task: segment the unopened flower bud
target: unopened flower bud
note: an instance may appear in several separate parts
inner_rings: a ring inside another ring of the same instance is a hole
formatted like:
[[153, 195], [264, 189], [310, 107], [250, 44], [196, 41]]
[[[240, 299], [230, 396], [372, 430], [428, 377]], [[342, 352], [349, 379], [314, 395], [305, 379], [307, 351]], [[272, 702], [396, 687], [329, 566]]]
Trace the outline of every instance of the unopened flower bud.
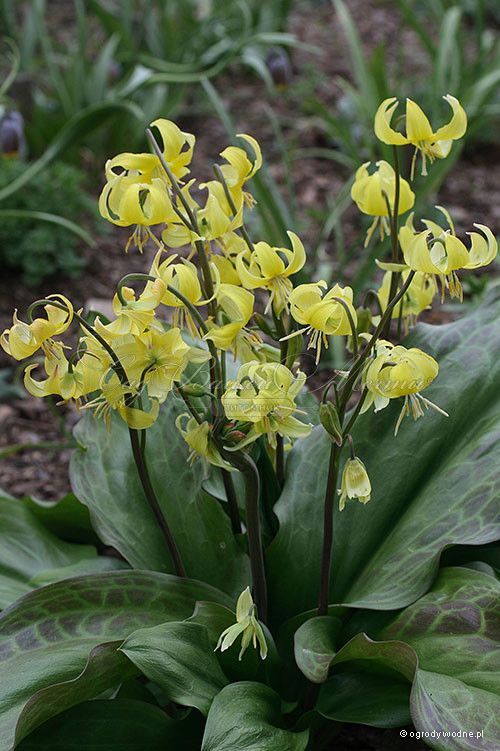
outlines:
[[371, 499], [371, 485], [369, 477], [363, 462], [359, 458], [355, 457], [347, 460], [344, 466], [342, 476], [341, 488], [337, 491], [340, 496], [339, 503], [339, 510], [343, 511], [347, 499], [358, 499], [361, 503], [365, 504]]
[[342, 431], [338, 414], [333, 402], [321, 402], [319, 409], [319, 415], [321, 424], [334, 442], [340, 447], [342, 444]]

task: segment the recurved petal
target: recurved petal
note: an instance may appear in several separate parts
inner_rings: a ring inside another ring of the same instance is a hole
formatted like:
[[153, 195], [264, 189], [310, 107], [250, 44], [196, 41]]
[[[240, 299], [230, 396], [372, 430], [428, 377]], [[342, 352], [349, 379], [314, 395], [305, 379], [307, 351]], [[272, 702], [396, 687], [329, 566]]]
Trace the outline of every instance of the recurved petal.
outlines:
[[409, 139], [402, 134], [394, 130], [391, 126], [391, 120], [394, 112], [398, 105], [398, 100], [394, 96], [383, 101], [379, 107], [375, 116], [374, 126], [375, 134], [382, 142], [394, 145], [405, 145], [409, 143]]
[[465, 134], [467, 127], [467, 116], [463, 108], [457, 99], [453, 96], [449, 94], [443, 97], [451, 107], [453, 112], [451, 120], [445, 125], [439, 128], [434, 135], [435, 141], [441, 141], [456, 140], [460, 138]]
[[488, 265], [496, 258], [498, 251], [498, 244], [496, 239], [491, 230], [485, 225], [475, 223], [474, 226], [481, 230], [486, 236], [486, 238], [476, 232], [470, 233], [471, 241], [471, 246], [468, 263], [463, 267], [467, 269], [474, 269]]

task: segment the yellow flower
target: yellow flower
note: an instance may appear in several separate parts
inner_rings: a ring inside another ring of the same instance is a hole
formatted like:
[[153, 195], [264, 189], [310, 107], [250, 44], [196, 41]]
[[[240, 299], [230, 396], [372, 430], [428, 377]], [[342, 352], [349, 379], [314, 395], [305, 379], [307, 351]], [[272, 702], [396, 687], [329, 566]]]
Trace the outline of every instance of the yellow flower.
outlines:
[[[163, 251], [158, 251], [153, 261], [149, 274], [160, 279], [166, 287], [174, 288], [194, 306], [204, 306], [214, 298], [203, 299], [202, 291], [197, 269], [195, 265], [189, 261], [182, 259], [180, 263], [174, 263], [178, 256], [174, 254], [161, 262]], [[184, 324], [193, 337], [200, 336], [197, 327], [188, 309], [178, 297], [167, 289], [163, 295], [161, 301], [165, 306], [174, 307], [173, 326], [182, 328]]]
[[386, 407], [391, 399], [405, 397], [404, 404], [396, 425], [395, 432], [396, 436], [402, 420], [412, 409], [414, 420], [424, 414], [422, 404], [425, 408], [432, 407], [442, 414], [448, 416], [443, 410], [422, 396], [419, 392], [426, 388], [436, 377], [439, 369], [438, 364], [431, 356], [416, 347], [408, 349], [401, 345], [394, 346], [390, 342], [380, 339], [376, 346], [375, 356], [364, 368], [362, 381], [369, 393], [361, 411], [365, 412], [373, 405], [376, 412]]
[[237, 137], [242, 139], [248, 143], [254, 152], [254, 162], [250, 161], [245, 150], [239, 147], [229, 146], [219, 154], [226, 160], [227, 164], [220, 167], [223, 176], [234, 204], [238, 213], [242, 207], [244, 201], [250, 207], [255, 202], [250, 194], [243, 192], [243, 187], [246, 182], [251, 179], [262, 166], [262, 155], [260, 147], [257, 141], [251, 136], [239, 133]]
[[[380, 227], [380, 233], [381, 239], [390, 232], [387, 220], [389, 215], [387, 203], [388, 202], [392, 213], [395, 207], [396, 177], [393, 167], [387, 162], [382, 160], [376, 163], [376, 171], [370, 174], [368, 170], [370, 162], [366, 162], [357, 170], [351, 192], [351, 197], [358, 207], [360, 211], [375, 218], [367, 233], [365, 241], [366, 248], [378, 224]], [[398, 206], [398, 215], [406, 212], [414, 206], [415, 196], [407, 181], [400, 177], [400, 190]]]
[[496, 238], [487, 226], [480, 224], [474, 224], [484, 235], [474, 232], [470, 233], [471, 241], [470, 249], [456, 236], [451, 218], [446, 210], [438, 206], [449, 222], [449, 228], [445, 230], [431, 220], [422, 220], [428, 229], [421, 232], [416, 232], [413, 225], [413, 213], [399, 232], [399, 239], [405, 262], [409, 268], [439, 277], [442, 284], [443, 296], [445, 287], [449, 289], [451, 296], [462, 299], [462, 288], [456, 272], [459, 269], [475, 269], [490, 264], [496, 257], [498, 250]]
[[347, 460], [344, 465], [342, 476], [341, 487], [337, 492], [340, 496], [339, 501], [339, 511], [344, 509], [347, 498], [359, 500], [363, 504], [369, 503], [371, 496], [371, 485], [369, 477], [364, 464], [359, 458], [355, 457]]
[[236, 609], [236, 623], [223, 631], [218, 641], [216, 648], [223, 652], [232, 646], [236, 639], [242, 634], [241, 649], [239, 655], [239, 660], [241, 660], [244, 653], [252, 641], [254, 649], [259, 646], [261, 659], [265, 659], [268, 651], [265, 636], [262, 628], [256, 616], [256, 607], [253, 600], [248, 586], [241, 594], [238, 599]]
[[105, 185], [99, 198], [99, 211], [103, 217], [114, 224], [122, 227], [136, 225], [135, 229], [127, 242], [126, 251], [132, 241], [142, 251], [144, 243], [150, 237], [156, 244], [160, 244], [149, 228], [176, 218], [166, 184], [162, 178], [157, 177], [148, 179], [144, 176], [137, 176], [120, 175], [109, 180]]
[[228, 322], [220, 324], [213, 324], [209, 332], [204, 338], [212, 340], [217, 348], [225, 351], [232, 348], [237, 356], [238, 340], [242, 338], [247, 341], [250, 337], [257, 345], [261, 340], [257, 337], [252, 337], [250, 333], [242, 331], [249, 321], [253, 313], [254, 301], [254, 296], [250, 291], [231, 284], [219, 284], [216, 293], [216, 299], [219, 306]]
[[230, 211], [226, 213], [214, 193], [209, 192], [205, 205], [202, 209], [196, 208], [196, 215], [199, 233], [192, 231], [176, 217], [170, 221], [169, 226], [162, 232], [162, 239], [167, 247], [175, 248], [194, 243], [199, 240], [209, 242], [220, 238], [228, 232], [240, 226], [242, 222], [242, 215], [240, 211], [233, 219]]
[[154, 319], [155, 309], [159, 306], [166, 291], [165, 283], [160, 279], [156, 279], [154, 283], [149, 283], [138, 298], [132, 288], [122, 287], [121, 292], [124, 303], [121, 302], [117, 294], [113, 297], [112, 306], [117, 319], [107, 324], [102, 324], [99, 318], [96, 319], [95, 326], [98, 333], [111, 343], [115, 338], [129, 334], [140, 335]]
[[419, 150], [422, 156], [422, 175], [427, 175], [426, 161], [428, 157], [431, 163], [437, 158], [444, 158], [449, 154], [453, 140], [460, 139], [465, 133], [467, 126], [467, 116], [459, 101], [453, 96], [449, 94], [443, 97], [448, 103], [452, 109], [452, 116], [449, 122], [439, 128], [434, 132], [426, 115], [417, 104], [410, 99], [406, 99], [406, 136], [396, 131], [391, 127], [391, 119], [399, 103], [395, 97], [385, 99], [378, 108], [375, 118], [375, 135], [384, 143], [395, 145], [402, 145], [411, 144], [415, 146], [415, 154], [413, 160], [411, 174], [413, 178], [416, 155]]
[[187, 413], [178, 416], [176, 420], [176, 426], [191, 450], [189, 461], [193, 462], [197, 456], [205, 459], [211, 464], [222, 468], [229, 471], [234, 471], [234, 468], [227, 462], [223, 458], [210, 437], [210, 426], [208, 422], [204, 421], [200, 423], [192, 416]]
[[[322, 343], [328, 348], [328, 335], [351, 335], [351, 328], [344, 304], [348, 308], [355, 326], [357, 322], [357, 315], [352, 303], [353, 297], [353, 290], [349, 287], [342, 288], [338, 283], [323, 295], [323, 291], [327, 286], [325, 281], [321, 280], [320, 282], [300, 285], [291, 292], [289, 299], [290, 311], [293, 318], [306, 327], [285, 338], [289, 338], [304, 332], [310, 333], [308, 348], [316, 348], [316, 362], [319, 362]], [[340, 302], [333, 298], [338, 298], [343, 301], [344, 305]]]
[[51, 338], [66, 331], [73, 319], [73, 307], [69, 300], [62, 295], [54, 294], [48, 298], [61, 301], [67, 309], [63, 310], [50, 304], [44, 306], [46, 318], [37, 318], [29, 324], [19, 320], [16, 310], [13, 316], [13, 327], [5, 330], [0, 337], [0, 344], [7, 354], [17, 360], [21, 360], [31, 356]]
[[184, 371], [189, 363], [204, 363], [209, 357], [209, 353], [204, 350], [192, 347], [185, 343], [178, 328], [173, 328], [166, 330], [159, 326], [155, 328], [151, 328], [137, 336], [125, 336], [117, 340], [113, 346], [115, 353], [125, 369], [128, 378], [133, 387], [140, 393], [145, 385], [149, 397], [163, 403], [175, 382], [179, 382]]
[[[414, 325], [419, 314], [424, 310], [430, 307], [437, 290], [436, 283], [434, 277], [422, 272], [417, 271], [408, 289], [404, 295], [400, 303], [396, 305], [392, 312], [392, 318], [398, 319], [400, 314], [407, 324], [406, 329], [410, 325]], [[386, 309], [388, 304], [391, 284], [392, 274], [388, 270], [384, 275], [382, 283], [377, 293], [383, 313]], [[407, 269], [402, 271], [402, 282], [404, 285], [411, 270]]]
[[294, 287], [289, 277], [296, 273], [304, 266], [306, 259], [304, 247], [298, 236], [292, 232], [287, 232], [292, 244], [292, 249], [272, 247], [267, 242], [259, 242], [255, 245], [248, 263], [245, 251], [239, 254], [236, 261], [236, 269], [243, 285], [248, 289], [264, 288], [271, 292], [266, 310], [267, 313], [272, 304], [277, 315], [286, 307], [288, 298]]
[[100, 378], [100, 395], [86, 403], [85, 408], [94, 409], [96, 416], [102, 416], [108, 422], [111, 411], [116, 411], [129, 427], [138, 430], [148, 429], [156, 420], [159, 413], [159, 402], [155, 399], [149, 399], [149, 409], [143, 408], [142, 403], [137, 401], [138, 394], [136, 390], [123, 384], [113, 370], [109, 370]]
[[277, 363], [262, 363], [251, 361], [241, 366], [236, 380], [229, 381], [225, 392], [222, 397], [222, 403], [228, 420], [252, 424], [245, 439], [238, 443], [238, 448], [242, 448], [254, 441], [261, 435], [266, 435], [271, 447], [276, 448], [276, 434], [291, 438], [302, 437], [309, 434], [312, 427], [297, 420], [293, 415], [297, 410], [295, 399], [304, 385], [306, 376], [299, 371], [296, 376], [284, 365]]
[[[188, 166], [191, 162], [195, 143], [195, 136], [191, 134], [181, 131], [175, 123], [166, 119], [157, 119], [151, 123], [151, 128], [156, 127], [160, 133], [163, 144], [162, 154], [174, 176], [178, 179], [182, 179], [189, 171]], [[168, 179], [165, 174], [165, 179]]]

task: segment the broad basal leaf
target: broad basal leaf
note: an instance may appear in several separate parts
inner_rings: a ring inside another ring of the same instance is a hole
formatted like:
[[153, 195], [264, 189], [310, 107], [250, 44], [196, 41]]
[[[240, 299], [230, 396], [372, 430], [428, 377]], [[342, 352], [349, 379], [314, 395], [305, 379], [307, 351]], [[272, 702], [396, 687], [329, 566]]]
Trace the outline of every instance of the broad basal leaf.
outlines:
[[124, 639], [137, 629], [154, 626], [169, 621], [184, 620], [190, 616], [197, 600], [209, 600], [231, 607], [231, 600], [220, 592], [203, 583], [153, 572], [125, 571], [72, 579], [48, 586], [26, 595], [2, 614], [0, 622], [0, 748], [11, 750], [19, 716], [23, 713], [18, 733], [19, 738], [40, 722], [68, 707], [100, 692], [108, 685], [116, 683], [118, 672], [131, 664], [123, 654], [116, 651]]
[[202, 745], [202, 751], [304, 751], [308, 742], [308, 731], [296, 733], [286, 729], [281, 715], [280, 698], [273, 690], [263, 684], [250, 682], [242, 682], [229, 685], [220, 692], [213, 702], [208, 717]]
[[0, 499], [0, 609], [5, 607], [22, 595], [49, 581], [71, 577], [79, 573], [94, 573], [124, 567], [118, 560], [108, 557], [98, 557], [95, 548], [87, 545], [77, 545], [62, 541], [46, 528], [24, 502], [1, 494]]
[[[448, 419], [431, 410], [416, 422], [406, 417], [396, 438], [393, 434], [400, 403], [390, 405], [383, 412], [362, 415], [354, 430], [355, 450], [367, 467], [372, 483], [372, 499], [366, 506], [352, 501], [343, 512], [334, 512], [334, 549], [330, 601], [360, 607], [388, 610], [403, 607], [425, 592], [432, 582], [442, 549], [453, 544], [482, 544], [499, 538], [497, 500], [500, 488], [500, 476], [497, 469], [500, 434], [500, 403], [498, 385], [500, 374], [500, 287], [495, 288], [484, 306], [459, 321], [441, 326], [418, 325], [405, 344], [419, 347], [438, 359], [441, 372], [424, 394], [451, 414]], [[317, 427], [309, 438], [298, 442], [288, 458], [286, 486], [275, 508], [281, 527], [267, 554], [271, 602], [275, 617], [281, 621], [293, 614], [316, 606], [322, 541], [323, 507], [330, 441], [322, 429]]]
[[169, 699], [181, 705], [195, 707], [206, 715], [214, 697], [228, 682], [220, 667], [209, 640], [207, 629], [203, 626], [193, 622], [174, 622], [136, 631], [127, 638], [120, 649], [142, 673], [161, 688]]
[[[172, 530], [189, 576], [204, 580], [236, 596], [249, 584], [248, 560], [232, 535], [229, 520], [220, 504], [201, 489], [204, 474], [201, 465], [194, 469], [188, 463], [188, 449], [175, 426], [176, 406], [173, 399], [166, 402], [155, 425], [147, 431], [147, 459], [153, 483], [163, 512]], [[74, 452], [71, 465], [71, 480], [76, 496], [89, 507], [94, 526], [104, 542], [116, 548], [133, 567], [169, 572], [173, 571], [169, 554], [153, 514], [144, 495], [132, 456], [127, 427], [119, 418], [112, 420], [110, 428], [88, 415], [77, 424], [74, 435], [82, 448]]]
[[110, 701], [96, 700], [83, 703], [68, 710], [45, 723], [18, 745], [19, 751], [68, 751], [69, 746], [73, 751], [134, 751], [192, 751], [201, 745], [201, 723], [191, 713], [185, 720], [175, 721], [169, 718], [162, 709], [145, 702], [128, 699], [118, 699]]
[[[500, 585], [494, 577], [471, 569], [449, 568], [442, 571], [431, 591], [400, 614], [376, 636], [386, 641], [373, 641], [364, 634], [358, 634], [335, 655], [331, 661], [332, 675], [321, 689], [316, 709], [328, 718], [388, 726], [407, 723], [401, 700], [408, 696], [402, 681], [412, 686], [409, 702], [412, 720], [429, 746], [440, 751], [496, 751], [500, 735], [500, 651], [498, 647], [500, 636]], [[368, 675], [368, 681], [360, 681], [361, 674]]]

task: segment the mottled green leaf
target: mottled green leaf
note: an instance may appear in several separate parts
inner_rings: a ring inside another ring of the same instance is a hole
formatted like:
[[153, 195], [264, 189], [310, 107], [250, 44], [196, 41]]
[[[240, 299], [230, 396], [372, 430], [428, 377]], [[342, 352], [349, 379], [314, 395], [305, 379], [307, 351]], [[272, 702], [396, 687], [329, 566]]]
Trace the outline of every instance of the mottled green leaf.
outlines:
[[[442, 571], [431, 591], [399, 614], [377, 635], [385, 641], [373, 641], [364, 634], [358, 634], [337, 653], [331, 663], [332, 675], [322, 687], [316, 708], [322, 714], [331, 719], [387, 726], [407, 723], [404, 704], [411, 683], [410, 709], [413, 722], [429, 746], [440, 751], [496, 751], [500, 735], [500, 651], [498, 647], [500, 636], [500, 584], [488, 574], [464, 568], [450, 568]], [[365, 684], [361, 679], [361, 672], [369, 677]], [[464, 732], [472, 733], [474, 737], [464, 737]], [[399, 701], [396, 689], [400, 686]]]
[[207, 629], [203, 626], [192, 622], [174, 622], [136, 631], [127, 638], [120, 649], [141, 671], [149, 679], [162, 688], [168, 698], [181, 705], [195, 707], [207, 715], [213, 698], [228, 682], [222, 671], [209, 641]]
[[308, 731], [296, 733], [286, 729], [281, 714], [280, 698], [271, 688], [259, 683], [241, 682], [231, 684], [223, 689], [213, 701], [208, 717], [202, 745], [202, 751], [304, 751], [308, 742]]
[[329, 668], [336, 651], [336, 637], [341, 624], [341, 620], [328, 616], [312, 618], [303, 623], [296, 632], [294, 638], [294, 648], [295, 660], [300, 670], [311, 682], [318, 683], [324, 682], [328, 675]]
[[[114, 670], [119, 659], [118, 672], [129, 662], [123, 654], [115, 652], [119, 644], [109, 646], [109, 642], [122, 641], [134, 631], [169, 621], [184, 620], [190, 616], [197, 600], [213, 601], [231, 607], [231, 600], [224, 594], [203, 583], [152, 572], [125, 571], [71, 579], [39, 589], [25, 596], [4, 612], [0, 618], [0, 664], [2, 691], [0, 695], [0, 749], [11, 749], [18, 718], [25, 708], [24, 718], [19, 730], [21, 734], [34, 727], [32, 720], [38, 722], [102, 690], [110, 674], [112, 681], [116, 680]], [[88, 656], [98, 646], [98, 651]]]
[[123, 565], [115, 559], [98, 557], [95, 548], [85, 545], [78, 545], [62, 541], [46, 528], [23, 502], [2, 494], [0, 498], [0, 609], [5, 607], [22, 595], [50, 580], [63, 579], [73, 576], [77, 573], [89, 573], [108, 570]]
[[174, 721], [167, 716], [163, 710], [148, 703], [130, 699], [118, 699], [113, 701], [93, 700], [72, 708], [45, 723], [18, 745], [19, 751], [87, 751], [192, 751], [200, 746], [202, 733], [200, 727], [201, 723], [191, 714], [183, 721]]
[[[159, 420], [147, 432], [147, 459], [153, 483], [163, 512], [172, 530], [189, 576], [204, 580], [237, 597], [249, 582], [248, 559], [233, 537], [228, 517], [219, 503], [202, 490], [203, 469], [200, 463], [194, 470], [188, 463], [188, 449], [174, 424], [178, 411], [173, 395], [161, 409]], [[173, 571], [169, 554], [153, 514], [144, 496], [132, 456], [127, 427], [120, 418], [112, 419], [110, 428], [88, 414], [76, 425], [75, 436], [82, 448], [74, 451], [71, 464], [71, 478], [73, 489], [80, 500], [88, 506], [94, 527], [103, 541], [117, 549], [133, 567], [169, 572]]]
[[[367, 467], [372, 482], [372, 499], [366, 506], [352, 501], [342, 513], [335, 509], [331, 602], [343, 602], [353, 606], [387, 610], [400, 608], [415, 600], [431, 586], [443, 548], [456, 544], [483, 544], [499, 538], [497, 502], [500, 488], [500, 475], [497, 469], [500, 434], [500, 403], [498, 385], [500, 374], [500, 287], [495, 287], [485, 305], [459, 320], [442, 326], [418, 325], [405, 343], [419, 347], [435, 357], [441, 366], [439, 376], [424, 394], [451, 414], [448, 419], [431, 410], [415, 423], [407, 417], [396, 439], [392, 433], [401, 404], [394, 403], [382, 412], [362, 415], [353, 432], [356, 451]], [[286, 486], [275, 508], [281, 527], [268, 552], [270, 601], [275, 618], [281, 620], [317, 604], [322, 537], [323, 507], [330, 441], [322, 429], [317, 427], [309, 438], [298, 442], [288, 458]]]

